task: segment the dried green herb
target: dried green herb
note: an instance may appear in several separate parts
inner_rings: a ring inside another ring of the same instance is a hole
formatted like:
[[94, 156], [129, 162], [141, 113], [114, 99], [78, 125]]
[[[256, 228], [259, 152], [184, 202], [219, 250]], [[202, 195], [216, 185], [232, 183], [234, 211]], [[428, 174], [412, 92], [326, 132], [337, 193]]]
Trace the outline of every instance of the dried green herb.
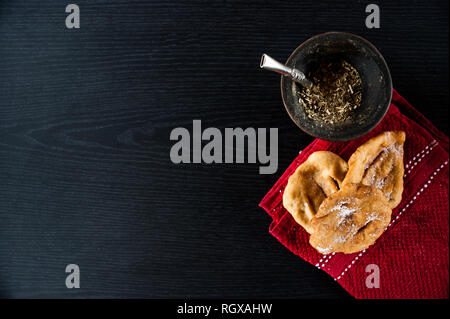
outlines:
[[304, 108], [309, 118], [331, 124], [341, 123], [348, 119], [361, 104], [361, 79], [356, 69], [347, 62], [343, 61], [339, 61], [319, 64], [318, 68], [308, 74], [308, 78], [314, 83], [312, 89], [302, 88], [298, 92], [300, 97], [299, 102]]

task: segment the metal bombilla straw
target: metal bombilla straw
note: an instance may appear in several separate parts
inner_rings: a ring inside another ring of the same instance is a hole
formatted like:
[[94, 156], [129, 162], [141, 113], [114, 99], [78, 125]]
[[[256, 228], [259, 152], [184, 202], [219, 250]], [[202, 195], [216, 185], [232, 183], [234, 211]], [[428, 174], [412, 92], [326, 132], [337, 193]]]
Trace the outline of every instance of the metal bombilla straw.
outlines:
[[271, 57], [264, 53], [261, 58], [260, 67], [263, 69], [270, 70], [291, 78], [294, 81], [298, 83], [307, 88], [311, 88], [314, 84], [309, 80], [307, 79], [304, 73], [294, 68], [291, 68], [277, 61]]

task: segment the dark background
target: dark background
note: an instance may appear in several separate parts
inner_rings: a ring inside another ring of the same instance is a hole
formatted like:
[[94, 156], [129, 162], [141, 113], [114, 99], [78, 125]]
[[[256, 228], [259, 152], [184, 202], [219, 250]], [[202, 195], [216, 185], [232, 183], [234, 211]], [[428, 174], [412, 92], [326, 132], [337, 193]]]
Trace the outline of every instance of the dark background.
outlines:
[[[77, 0], [81, 13], [81, 30], [65, 28], [65, 2], [60, 0], [24, 1], [1, 0], [0, 5], [0, 297], [226, 297], [283, 298], [350, 297], [331, 277], [291, 253], [267, 232], [271, 218], [257, 205], [299, 151], [313, 140], [291, 122], [281, 103], [278, 75], [259, 69], [259, 58], [264, 51], [283, 62], [301, 42], [318, 33], [334, 30], [352, 32], [363, 36], [377, 46], [390, 66], [394, 87], [448, 136], [448, 1], [322, 1], [133, 1], [119, 0], [97, 1]], [[169, 159], [171, 129], [181, 126], [191, 129], [193, 119], [201, 119], [203, 127], [279, 127], [279, 169], [274, 175], [258, 175], [258, 164], [173, 164]], [[79, 264], [81, 272], [81, 289], [66, 289], [65, 284], [65, 266], [71, 263]], [[365, 8], [371, 2], [381, 6], [381, 29], [366, 29]]]

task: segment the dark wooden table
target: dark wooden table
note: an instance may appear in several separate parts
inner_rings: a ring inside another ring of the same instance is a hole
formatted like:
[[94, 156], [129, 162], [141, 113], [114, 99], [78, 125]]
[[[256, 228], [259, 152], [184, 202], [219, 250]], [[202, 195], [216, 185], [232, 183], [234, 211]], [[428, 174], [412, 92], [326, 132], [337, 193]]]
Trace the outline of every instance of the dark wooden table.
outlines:
[[[76, 1], [81, 10], [81, 29], [68, 30], [65, 26], [65, 2], [57, 0], [23, 1], [3, 0], [0, 6], [0, 297], [190, 297], [321, 298], [350, 296], [331, 277], [291, 253], [267, 232], [271, 219], [256, 205], [298, 152], [313, 140], [291, 122], [281, 103], [278, 76], [259, 69], [260, 54], [266, 52], [284, 61], [297, 45], [312, 35], [331, 30], [348, 31], [364, 36], [379, 48], [390, 66], [394, 87], [448, 136], [448, 1], [395, 1], [377, 2], [381, 8], [381, 28], [368, 30], [365, 25], [365, 7], [371, 1], [128, 1], [122, 0]], [[190, 128], [194, 119], [201, 119], [203, 127], [279, 127], [279, 169], [274, 175], [258, 175], [258, 164], [173, 164], [169, 158], [171, 129], [180, 126]], [[81, 272], [81, 289], [67, 289], [65, 267], [72, 263], [78, 264]]]

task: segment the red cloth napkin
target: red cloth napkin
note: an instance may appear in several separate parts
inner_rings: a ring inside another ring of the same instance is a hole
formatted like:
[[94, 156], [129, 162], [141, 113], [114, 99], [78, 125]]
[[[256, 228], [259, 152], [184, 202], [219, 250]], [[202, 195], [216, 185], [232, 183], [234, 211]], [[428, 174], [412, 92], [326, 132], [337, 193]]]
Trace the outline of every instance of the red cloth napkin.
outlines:
[[[367, 135], [349, 142], [329, 142], [317, 139], [303, 150], [259, 204], [274, 219], [268, 231], [291, 251], [330, 275], [350, 293], [357, 298], [449, 298], [449, 180], [448, 155], [449, 142], [448, 137], [438, 130], [422, 115], [394, 90], [392, 101], [388, 113], [379, 125]], [[393, 210], [391, 223], [375, 244], [361, 252], [352, 254], [337, 253], [325, 255], [320, 254], [309, 245], [309, 235], [291, 216], [282, 206], [282, 194], [290, 176], [300, 164], [306, 160], [311, 153], [321, 150], [330, 150], [347, 160], [357, 147], [373, 136], [388, 130], [402, 130], [406, 132], [406, 137], [404, 157], [405, 169], [403, 198], [400, 204]], [[377, 265], [379, 270], [379, 289], [366, 284], [366, 280], [372, 283], [377, 270], [372, 264]]]

